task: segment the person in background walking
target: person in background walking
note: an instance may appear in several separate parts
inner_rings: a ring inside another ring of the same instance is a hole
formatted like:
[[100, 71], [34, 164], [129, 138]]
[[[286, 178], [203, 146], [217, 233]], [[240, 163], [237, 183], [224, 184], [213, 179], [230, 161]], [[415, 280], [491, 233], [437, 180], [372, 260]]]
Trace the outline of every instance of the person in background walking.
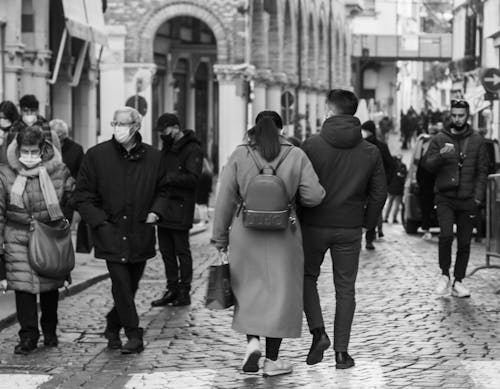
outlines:
[[46, 278], [37, 274], [30, 266], [28, 250], [30, 225], [32, 218], [47, 224], [65, 217], [68, 202], [74, 187], [74, 180], [63, 163], [59, 151], [47, 142], [40, 127], [35, 125], [20, 130], [7, 149], [7, 164], [0, 165], [0, 284], [3, 290], [7, 288], [15, 291], [17, 319], [21, 327], [19, 334], [20, 341], [13, 351], [17, 354], [28, 354], [36, 349], [39, 337], [37, 295], [40, 294], [41, 326], [44, 338], [44, 346], [55, 347], [59, 344], [56, 331], [58, 321], [57, 313], [59, 294], [58, 289], [64, 285], [66, 281]]
[[0, 103], [0, 163], [7, 163], [7, 150], [8, 142], [7, 138], [12, 126], [20, 117], [17, 109], [14, 103], [7, 100]]
[[484, 202], [488, 169], [488, 157], [483, 137], [478, 133], [473, 131], [467, 121], [469, 117], [469, 104], [463, 100], [451, 100], [451, 126], [433, 137], [425, 159], [425, 163], [429, 170], [436, 174], [436, 198], [437, 212], [440, 229], [439, 244], [439, 263], [442, 274], [436, 286], [436, 293], [442, 295], [449, 293], [452, 246], [454, 237], [453, 224], [457, 224], [457, 250], [452, 289], [452, 295], [456, 297], [470, 297], [470, 292], [463, 283], [470, 254], [470, 244], [476, 217], [477, 208]]
[[[83, 160], [78, 177], [74, 196], [77, 208], [81, 216], [92, 227], [96, 258], [105, 259], [111, 280], [114, 305], [106, 317], [107, 324], [104, 335], [108, 340], [108, 347], [112, 349], [120, 349], [123, 354], [139, 353], [144, 349], [143, 340], [143, 330], [139, 325], [139, 319], [134, 300], [147, 260], [156, 256], [156, 240], [154, 223], [158, 222], [165, 205], [165, 171], [161, 159], [161, 152], [142, 142], [140, 132], [142, 116], [134, 109], [126, 106], [115, 111], [111, 125], [115, 131], [111, 140], [99, 144], [89, 149]], [[124, 328], [128, 341], [123, 347], [120, 337], [120, 328]]]
[[394, 223], [398, 223], [398, 216], [400, 207], [402, 203], [402, 197], [403, 197], [405, 181], [408, 173], [406, 165], [402, 162], [402, 155], [397, 155], [399, 156], [393, 157], [393, 164], [394, 168], [393, 173], [388, 186], [388, 192], [389, 196], [385, 212], [384, 221], [388, 223], [392, 209], [394, 209], [393, 213], [392, 222]]
[[336, 89], [329, 92], [327, 99], [329, 118], [325, 121], [319, 134], [313, 136], [304, 142], [303, 149], [310, 159], [322, 185], [326, 191], [326, 197], [320, 205], [302, 209], [300, 217], [303, 229], [305, 264], [304, 293], [304, 308], [310, 331], [313, 336], [312, 344], [306, 361], [310, 366], [322, 361], [324, 352], [331, 344], [326, 332], [317, 287], [317, 282], [326, 251], [330, 250], [333, 263], [333, 277], [335, 288], [336, 307], [334, 329], [334, 344], [336, 368], [343, 369], [354, 366], [354, 360], [348, 353], [348, 348], [352, 323], [355, 309], [355, 284], [358, 268], [362, 236], [362, 228], [372, 229], [376, 226], [387, 195], [386, 181], [381, 154], [376, 146], [362, 139], [360, 120], [353, 116], [357, 110], [358, 100], [351, 91]]
[[303, 283], [303, 253], [300, 223], [291, 224], [284, 230], [256, 230], [243, 226], [243, 212], [236, 210], [241, 204], [240, 194], [245, 197], [250, 183], [259, 173], [259, 168], [253, 158], [263, 166], [272, 166], [285, 185], [289, 198], [293, 199], [296, 193], [303, 207], [319, 205], [325, 194], [308, 158], [302, 150], [291, 145], [285, 138], [280, 136], [277, 124], [282, 120], [276, 112], [266, 111], [257, 118], [257, 123], [249, 132], [249, 143], [239, 147], [234, 151], [225, 167], [216, 203], [212, 241], [218, 250], [225, 251], [229, 248], [229, 257], [231, 273], [231, 284], [236, 300], [232, 328], [238, 332], [247, 335], [247, 348], [242, 367], [244, 372], [255, 372], [259, 371], [260, 346], [259, 337], [266, 337], [266, 358], [264, 364], [264, 375], [271, 376], [293, 372], [292, 364], [278, 358], [282, 338], [296, 338], [301, 336]]
[[414, 159], [414, 164], [417, 166], [416, 179], [418, 187], [417, 195], [422, 215], [422, 220], [421, 227], [424, 232], [422, 239], [428, 241], [432, 240], [432, 234], [430, 231], [432, 224], [432, 213], [434, 209], [434, 198], [435, 174], [429, 171], [424, 162], [432, 137], [442, 130], [442, 123], [429, 124], [428, 134], [421, 134], [419, 137], [420, 142], [416, 143], [420, 146], [415, 150]]
[[[68, 137], [69, 131], [67, 124], [62, 119], [54, 119], [49, 122], [51, 130], [57, 134], [61, 146], [62, 158], [63, 162], [68, 168], [72, 177], [76, 180], [84, 156], [84, 152], [82, 146], [72, 140]], [[70, 222], [73, 220], [73, 215], [71, 215]]]
[[[392, 176], [394, 168], [393, 163], [393, 159], [388, 148], [387, 144], [377, 139], [376, 134], [376, 126], [374, 122], [370, 120], [363, 123], [361, 127], [361, 132], [364, 139], [377, 147], [381, 155], [387, 184], [388, 185]], [[384, 236], [382, 228], [383, 222], [381, 213], [378, 220], [377, 227], [366, 231], [366, 249], [371, 250], [375, 249], [373, 243], [376, 238], [376, 229], [378, 229], [378, 235], [380, 238]]]
[[203, 158], [203, 166], [197, 189], [196, 200], [196, 204], [198, 208], [200, 218], [199, 223], [201, 226], [205, 225], [209, 223], [209, 216], [208, 207], [209, 203], [210, 195], [212, 191], [213, 179], [213, 170], [210, 163], [207, 158]]
[[167, 173], [168, 201], [162, 220], [158, 225], [158, 232], [159, 246], [165, 267], [167, 287], [162, 297], [151, 302], [154, 307], [170, 304], [174, 306], [185, 306], [191, 303], [190, 294], [193, 271], [192, 257], [189, 239], [189, 230], [192, 228], [195, 208], [196, 193], [203, 165], [203, 155], [200, 142], [192, 130], [181, 130], [179, 121], [176, 115], [170, 113], [166, 113], [158, 118], [156, 130], [160, 132], [163, 144], [162, 153], [162, 160]]

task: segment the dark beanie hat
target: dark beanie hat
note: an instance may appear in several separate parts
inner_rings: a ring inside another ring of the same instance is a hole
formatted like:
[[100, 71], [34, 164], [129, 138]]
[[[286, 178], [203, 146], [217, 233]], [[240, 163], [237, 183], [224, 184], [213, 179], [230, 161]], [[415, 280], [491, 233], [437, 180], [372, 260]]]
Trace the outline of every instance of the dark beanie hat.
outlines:
[[361, 129], [363, 129], [367, 131], [373, 133], [371, 134], [376, 134], [376, 126], [374, 122], [370, 120], [365, 122], [364, 122], [361, 127]]
[[19, 104], [21, 109], [26, 108], [34, 110], [38, 110], [39, 108], [39, 103], [37, 99], [34, 95], [25, 95], [20, 99]]
[[180, 123], [178, 118], [175, 114], [169, 113], [165, 113], [158, 118], [155, 129], [157, 131], [161, 131], [165, 129], [167, 127], [171, 127], [176, 125], [180, 127]]

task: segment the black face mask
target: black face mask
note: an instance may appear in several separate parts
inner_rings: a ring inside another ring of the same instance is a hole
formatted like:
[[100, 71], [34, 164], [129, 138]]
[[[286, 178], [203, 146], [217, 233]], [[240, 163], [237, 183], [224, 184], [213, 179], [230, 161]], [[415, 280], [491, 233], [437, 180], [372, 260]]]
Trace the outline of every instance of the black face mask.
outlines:
[[164, 135], [166, 134], [160, 136], [161, 140], [162, 139], [164, 147], [171, 148], [175, 141], [175, 139], [172, 134], [170, 134]]

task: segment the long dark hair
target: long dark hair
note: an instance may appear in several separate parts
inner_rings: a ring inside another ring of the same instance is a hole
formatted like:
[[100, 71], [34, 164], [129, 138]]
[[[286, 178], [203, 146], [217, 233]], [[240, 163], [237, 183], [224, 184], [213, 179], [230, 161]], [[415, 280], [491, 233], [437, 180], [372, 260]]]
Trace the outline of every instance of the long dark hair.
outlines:
[[279, 154], [281, 149], [279, 133], [279, 130], [272, 118], [264, 117], [256, 123], [251, 132], [251, 143], [258, 151], [265, 160], [269, 162], [275, 159]]

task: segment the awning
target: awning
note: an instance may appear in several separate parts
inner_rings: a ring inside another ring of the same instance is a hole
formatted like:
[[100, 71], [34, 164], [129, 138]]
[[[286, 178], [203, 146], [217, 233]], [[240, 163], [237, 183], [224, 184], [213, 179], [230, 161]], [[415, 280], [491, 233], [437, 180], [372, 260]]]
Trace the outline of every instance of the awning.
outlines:
[[107, 37], [102, 5], [102, 0], [63, 0], [63, 6], [66, 25], [62, 35], [52, 77], [49, 81], [50, 85], [56, 83], [66, 42], [68, 33], [73, 37], [81, 39], [85, 41], [79, 53], [74, 73], [70, 82], [70, 86], [76, 86], [79, 82], [88, 48], [91, 42], [103, 46], [107, 45]]
[[66, 25], [71, 36], [103, 45], [107, 45], [107, 37], [105, 29], [105, 24], [101, 0], [63, 0], [64, 15], [66, 20]]

